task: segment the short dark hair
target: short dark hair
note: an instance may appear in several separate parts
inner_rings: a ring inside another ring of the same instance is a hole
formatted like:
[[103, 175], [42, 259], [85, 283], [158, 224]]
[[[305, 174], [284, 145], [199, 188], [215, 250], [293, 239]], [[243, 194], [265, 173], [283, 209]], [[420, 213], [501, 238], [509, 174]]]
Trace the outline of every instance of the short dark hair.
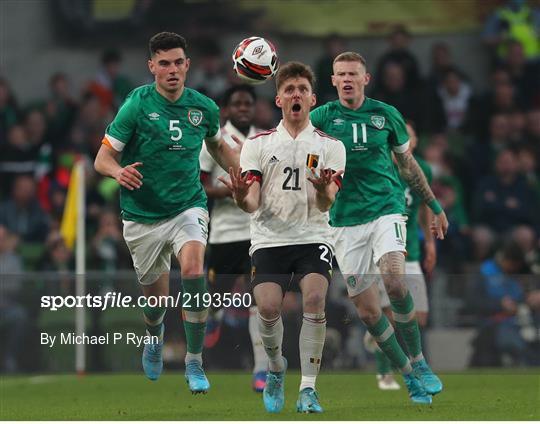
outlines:
[[230, 87], [225, 91], [222, 97], [222, 106], [227, 107], [230, 103], [233, 95], [238, 92], [245, 92], [249, 94], [252, 98], [255, 103], [257, 98], [254, 88], [248, 84], [238, 84]]
[[182, 48], [187, 54], [187, 43], [184, 37], [172, 32], [160, 32], [152, 37], [149, 42], [149, 49], [150, 57], [153, 57], [158, 51], [162, 50], [167, 51], [176, 48]]
[[309, 82], [313, 90], [315, 82], [315, 76], [310, 66], [302, 63], [293, 61], [280, 66], [279, 70], [276, 76], [276, 86], [278, 90], [283, 84], [286, 80], [290, 78], [301, 77], [306, 78]]

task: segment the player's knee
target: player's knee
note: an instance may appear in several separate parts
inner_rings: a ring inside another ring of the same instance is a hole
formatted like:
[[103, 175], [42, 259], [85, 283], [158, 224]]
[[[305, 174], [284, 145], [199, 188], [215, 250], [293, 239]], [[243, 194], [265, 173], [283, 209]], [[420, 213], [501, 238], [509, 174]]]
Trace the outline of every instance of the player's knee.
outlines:
[[376, 308], [363, 308], [361, 309], [357, 308], [359, 317], [362, 322], [367, 326], [372, 326], [376, 324], [379, 320], [381, 316], [381, 311]]
[[279, 304], [275, 303], [267, 303], [263, 304], [257, 305], [259, 313], [264, 319], [269, 320], [275, 319], [281, 313]]
[[309, 312], [320, 312], [324, 311], [325, 303], [325, 297], [323, 293], [317, 291], [313, 291], [303, 295], [303, 301], [304, 311]]
[[203, 275], [203, 263], [196, 259], [192, 259], [194, 260], [185, 261], [181, 268], [181, 274], [182, 278], [189, 277], [191, 277]]
[[407, 292], [407, 288], [404, 281], [400, 278], [390, 278], [387, 280], [385, 280], [385, 286], [388, 296], [391, 300], [398, 299], [402, 299], [406, 296]]

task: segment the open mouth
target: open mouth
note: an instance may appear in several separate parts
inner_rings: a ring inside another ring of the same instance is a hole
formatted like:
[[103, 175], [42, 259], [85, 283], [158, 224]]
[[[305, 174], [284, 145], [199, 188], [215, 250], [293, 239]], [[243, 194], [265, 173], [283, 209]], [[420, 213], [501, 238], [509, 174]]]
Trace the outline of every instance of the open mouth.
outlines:
[[167, 81], [168, 82], [178, 82], [178, 78], [174, 77], [170, 77], [172, 78], [168, 78]]
[[301, 105], [299, 104], [295, 104], [292, 106], [292, 110], [293, 112], [297, 112], [301, 111]]
[[349, 85], [344, 85], [343, 88], [344, 91], [348, 92], [353, 90], [353, 86]]

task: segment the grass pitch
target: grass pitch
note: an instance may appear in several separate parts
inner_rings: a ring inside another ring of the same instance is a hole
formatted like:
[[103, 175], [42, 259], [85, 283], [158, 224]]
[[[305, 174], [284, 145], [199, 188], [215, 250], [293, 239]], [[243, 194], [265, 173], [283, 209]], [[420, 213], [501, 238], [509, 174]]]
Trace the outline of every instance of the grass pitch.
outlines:
[[536, 420], [540, 419], [540, 369], [510, 371], [485, 371], [441, 375], [445, 388], [441, 394], [436, 396], [431, 406], [416, 406], [409, 401], [404, 389], [394, 392], [382, 392], [377, 390], [374, 375], [354, 372], [348, 374], [322, 373], [317, 384], [325, 414], [300, 415], [294, 412], [300, 377], [298, 373], [288, 372], [286, 383], [286, 405], [281, 414], [269, 414], [265, 412], [260, 395], [251, 391], [249, 374], [208, 373], [212, 388], [207, 395], [191, 395], [180, 371], [166, 371], [158, 382], [150, 382], [141, 374], [105, 374], [80, 377], [70, 375], [26, 377], [0, 377], [0, 420]]

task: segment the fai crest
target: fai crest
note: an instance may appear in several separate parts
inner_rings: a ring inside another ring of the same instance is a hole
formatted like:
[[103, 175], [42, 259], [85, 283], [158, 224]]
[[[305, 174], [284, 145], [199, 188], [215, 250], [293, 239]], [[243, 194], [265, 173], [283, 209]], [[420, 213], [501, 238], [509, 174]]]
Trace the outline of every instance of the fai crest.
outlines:
[[356, 279], [354, 275], [352, 275], [347, 278], [346, 283], [352, 288], [354, 288], [356, 285]]
[[203, 118], [203, 113], [199, 110], [192, 109], [188, 111], [188, 119], [191, 124], [195, 126], [197, 126], [202, 122]]
[[376, 128], [381, 129], [384, 127], [385, 123], [385, 117], [379, 116], [371, 116], [371, 122]]

